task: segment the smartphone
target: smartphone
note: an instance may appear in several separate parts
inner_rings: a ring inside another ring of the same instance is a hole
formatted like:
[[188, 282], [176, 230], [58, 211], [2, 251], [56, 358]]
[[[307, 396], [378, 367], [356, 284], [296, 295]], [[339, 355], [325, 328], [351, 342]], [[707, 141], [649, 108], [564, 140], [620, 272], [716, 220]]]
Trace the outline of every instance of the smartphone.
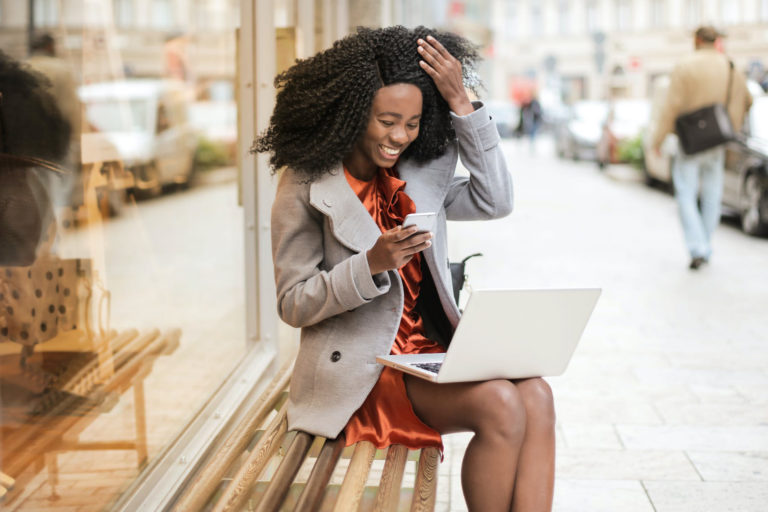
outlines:
[[405, 218], [402, 225], [404, 227], [412, 226], [413, 225], [417, 226], [419, 232], [430, 232], [434, 231], [437, 214], [434, 212], [428, 212], [424, 213], [416, 213], [408, 214]]

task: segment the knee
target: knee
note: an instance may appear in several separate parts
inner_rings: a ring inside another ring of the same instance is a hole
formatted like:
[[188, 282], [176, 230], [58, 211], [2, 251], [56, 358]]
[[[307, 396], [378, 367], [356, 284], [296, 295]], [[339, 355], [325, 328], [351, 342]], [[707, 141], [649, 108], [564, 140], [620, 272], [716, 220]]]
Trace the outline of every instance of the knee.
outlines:
[[548, 383], [543, 378], [532, 378], [521, 383], [517, 386], [524, 404], [529, 423], [534, 424], [540, 429], [554, 429], [556, 418], [553, 393]]
[[488, 381], [482, 385], [482, 399], [478, 401], [479, 410], [477, 417], [475, 433], [498, 436], [510, 440], [520, 440], [524, 437], [526, 425], [526, 407], [517, 389], [511, 382], [504, 380]]

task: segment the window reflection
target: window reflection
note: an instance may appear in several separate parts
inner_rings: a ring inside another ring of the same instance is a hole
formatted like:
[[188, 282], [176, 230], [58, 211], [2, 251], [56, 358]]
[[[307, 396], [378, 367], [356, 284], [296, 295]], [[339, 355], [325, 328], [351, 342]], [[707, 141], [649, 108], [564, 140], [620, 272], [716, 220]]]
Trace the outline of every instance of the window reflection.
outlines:
[[[95, 0], [79, 2], [36, 0], [30, 3], [2, 1], [2, 28], [15, 27], [3, 33], [0, 120], [0, 320], [0, 509], [106, 509], [137, 478], [184, 428], [245, 354], [243, 214], [237, 195], [235, 152], [237, 110], [234, 97], [235, 41], [238, 2]], [[217, 27], [197, 30], [197, 5], [217, 13]], [[24, 26], [32, 4], [35, 27]]]

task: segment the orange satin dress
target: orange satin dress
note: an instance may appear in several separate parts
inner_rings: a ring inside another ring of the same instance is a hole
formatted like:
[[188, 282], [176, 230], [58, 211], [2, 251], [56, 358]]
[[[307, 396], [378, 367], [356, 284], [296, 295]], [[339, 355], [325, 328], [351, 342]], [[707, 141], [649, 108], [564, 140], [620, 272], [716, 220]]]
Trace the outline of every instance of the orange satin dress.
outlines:
[[[407, 394], [402, 372], [386, 366], [379, 379], [361, 407], [351, 417], [345, 428], [346, 444], [350, 445], [362, 440], [370, 441], [379, 449], [393, 444], [401, 444], [413, 449], [434, 446], [443, 451], [442, 439], [439, 433], [422, 422], [416, 415]], [[345, 169], [346, 180], [383, 232], [403, 223], [406, 214], [415, 212], [415, 205], [404, 191], [406, 183], [399, 179], [394, 169], [380, 169], [375, 179], [366, 182], [356, 179]], [[391, 354], [433, 353], [445, 351], [438, 343], [425, 337], [422, 320], [415, 307], [419, 293], [421, 280], [421, 254], [417, 254], [399, 270], [404, 290], [404, 306], [400, 325], [391, 350]]]

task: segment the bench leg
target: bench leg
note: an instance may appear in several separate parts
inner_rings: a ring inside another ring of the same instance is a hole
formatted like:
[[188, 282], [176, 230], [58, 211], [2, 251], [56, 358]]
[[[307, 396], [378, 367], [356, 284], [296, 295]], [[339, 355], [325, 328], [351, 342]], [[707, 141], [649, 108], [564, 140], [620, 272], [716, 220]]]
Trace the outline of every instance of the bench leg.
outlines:
[[59, 482], [59, 472], [56, 452], [48, 452], [44, 455], [48, 476], [48, 482], [51, 487], [51, 494], [48, 499], [52, 501], [57, 501], [60, 497], [57, 493], [56, 488]]
[[147, 434], [145, 410], [145, 398], [143, 384], [143, 380], [138, 380], [134, 385], [134, 409], [136, 437], [136, 447], [138, 462], [138, 466], [141, 467], [146, 463], [148, 457], [147, 442]]

